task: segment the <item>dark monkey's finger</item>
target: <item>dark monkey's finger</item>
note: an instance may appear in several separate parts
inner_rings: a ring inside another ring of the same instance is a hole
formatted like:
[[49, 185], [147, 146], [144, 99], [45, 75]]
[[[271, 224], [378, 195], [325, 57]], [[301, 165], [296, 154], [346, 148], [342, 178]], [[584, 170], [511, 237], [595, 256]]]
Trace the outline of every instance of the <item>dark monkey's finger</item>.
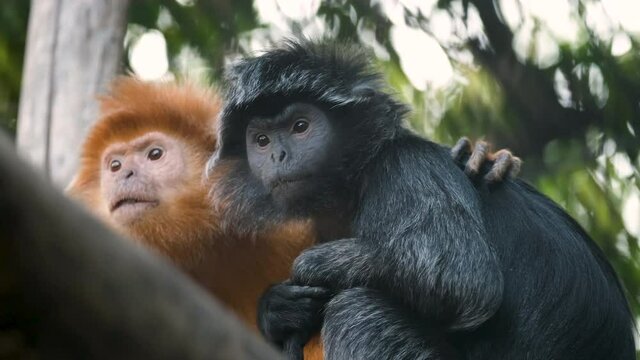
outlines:
[[462, 163], [463, 160], [471, 154], [471, 149], [472, 149], [470, 140], [466, 137], [461, 137], [457, 142], [451, 150], [451, 155], [455, 162]]
[[509, 151], [503, 149], [494, 154], [495, 159], [490, 171], [485, 175], [485, 179], [488, 183], [492, 183], [502, 181], [509, 170], [513, 156]]
[[510, 151], [503, 149], [494, 154], [495, 159], [492, 167], [490, 171], [486, 174], [485, 179], [488, 183], [493, 183], [503, 181], [507, 176], [511, 177], [515, 177], [519, 171], [521, 164], [521, 160], [513, 155]]
[[473, 151], [465, 166], [465, 172], [468, 176], [473, 177], [477, 176], [480, 170], [482, 165], [486, 159], [489, 152], [490, 148], [489, 144], [483, 141], [478, 141], [475, 146]]
[[284, 352], [288, 360], [304, 360], [304, 346], [306, 342], [306, 336], [297, 332], [284, 342], [283, 352]]
[[522, 161], [519, 157], [513, 156], [512, 161], [511, 168], [510, 166], [509, 176], [513, 178], [515, 178], [520, 172], [522, 165]]

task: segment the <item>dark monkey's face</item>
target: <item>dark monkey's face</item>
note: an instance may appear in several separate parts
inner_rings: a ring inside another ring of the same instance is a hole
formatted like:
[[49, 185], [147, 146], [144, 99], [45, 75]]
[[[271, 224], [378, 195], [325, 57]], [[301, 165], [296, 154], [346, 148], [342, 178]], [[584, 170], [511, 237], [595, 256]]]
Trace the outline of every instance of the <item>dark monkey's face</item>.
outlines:
[[289, 205], [319, 193], [324, 179], [332, 173], [330, 169], [339, 164], [340, 154], [334, 127], [328, 118], [328, 114], [318, 107], [307, 103], [292, 103], [276, 114], [267, 116], [255, 116], [250, 119], [246, 132], [246, 150], [249, 166], [254, 176], [259, 179], [278, 204]]

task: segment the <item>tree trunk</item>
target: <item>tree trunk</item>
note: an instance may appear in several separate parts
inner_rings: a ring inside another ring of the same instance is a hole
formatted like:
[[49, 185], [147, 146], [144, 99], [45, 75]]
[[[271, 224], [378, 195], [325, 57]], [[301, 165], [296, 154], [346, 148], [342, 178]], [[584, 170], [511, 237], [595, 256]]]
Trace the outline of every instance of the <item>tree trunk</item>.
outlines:
[[89, 126], [95, 120], [97, 113], [96, 95], [102, 92], [118, 71], [122, 53], [129, 0], [32, 0], [18, 120], [17, 143], [20, 153], [60, 187], [66, 186], [75, 172], [78, 162], [78, 150]]

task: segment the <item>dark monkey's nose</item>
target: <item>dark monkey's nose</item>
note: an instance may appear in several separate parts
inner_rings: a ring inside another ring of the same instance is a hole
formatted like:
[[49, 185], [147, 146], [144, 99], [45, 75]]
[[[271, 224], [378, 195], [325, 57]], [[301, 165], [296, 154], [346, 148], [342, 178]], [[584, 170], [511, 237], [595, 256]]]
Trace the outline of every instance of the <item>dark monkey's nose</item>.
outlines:
[[[286, 155], [286, 153], [283, 149], [278, 156], [278, 161], [281, 162], [285, 159]], [[275, 155], [273, 152], [271, 156], [272, 161], [276, 162], [275, 161]]]

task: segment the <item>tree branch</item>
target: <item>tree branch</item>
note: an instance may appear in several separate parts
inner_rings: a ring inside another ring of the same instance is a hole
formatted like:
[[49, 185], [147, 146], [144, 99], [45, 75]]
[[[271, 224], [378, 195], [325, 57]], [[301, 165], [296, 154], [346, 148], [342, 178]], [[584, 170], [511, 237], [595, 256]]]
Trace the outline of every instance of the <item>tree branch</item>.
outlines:
[[200, 288], [166, 261], [157, 257], [131, 242], [116, 236], [97, 220], [68, 200], [51, 185], [20, 161], [5, 134], [0, 134], [0, 259], [8, 260], [0, 264], [0, 304], [13, 304], [13, 308], [0, 310], [0, 335], [20, 333], [31, 355], [44, 358], [95, 359], [279, 359], [276, 352], [244, 327]]

